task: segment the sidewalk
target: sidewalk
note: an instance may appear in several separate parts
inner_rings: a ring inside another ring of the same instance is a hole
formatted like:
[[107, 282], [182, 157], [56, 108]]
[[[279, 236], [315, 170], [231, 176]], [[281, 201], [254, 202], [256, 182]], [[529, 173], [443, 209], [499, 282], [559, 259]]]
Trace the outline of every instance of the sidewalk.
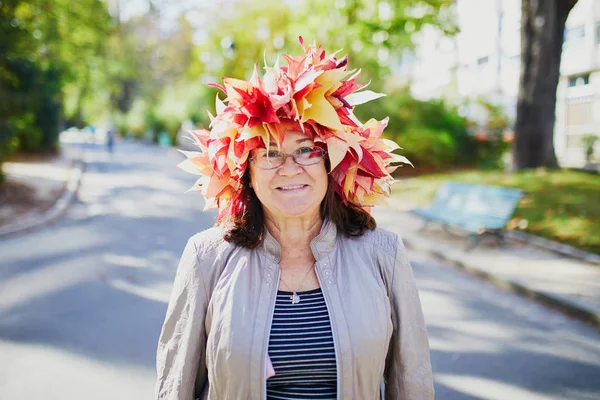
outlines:
[[439, 225], [431, 224], [422, 232], [423, 220], [407, 212], [412, 207], [408, 204], [401, 204], [390, 199], [390, 207], [375, 208], [373, 214], [381, 227], [395, 232], [401, 235], [407, 247], [416, 251], [428, 253], [466, 272], [483, 278], [503, 288], [543, 303], [566, 314], [584, 321], [600, 329], [600, 266], [577, 259], [571, 258], [519, 241], [507, 239], [505, 248], [499, 248], [493, 241], [483, 240], [472, 251], [466, 252], [467, 237], [448, 233]]
[[62, 146], [60, 155], [52, 157], [40, 157], [36, 159], [23, 159], [5, 163], [2, 167], [7, 179], [0, 185], [0, 238], [11, 236], [53, 221], [60, 217], [74, 197], [82, 174], [81, 151], [79, 146]]

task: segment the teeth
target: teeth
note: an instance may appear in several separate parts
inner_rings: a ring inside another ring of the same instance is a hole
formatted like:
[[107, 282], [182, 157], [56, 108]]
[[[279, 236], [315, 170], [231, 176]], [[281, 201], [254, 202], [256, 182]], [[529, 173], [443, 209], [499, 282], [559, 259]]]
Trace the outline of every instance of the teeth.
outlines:
[[280, 187], [280, 189], [285, 190], [289, 190], [298, 189], [303, 187], [306, 185], [291, 185], [293, 186], [288, 186]]

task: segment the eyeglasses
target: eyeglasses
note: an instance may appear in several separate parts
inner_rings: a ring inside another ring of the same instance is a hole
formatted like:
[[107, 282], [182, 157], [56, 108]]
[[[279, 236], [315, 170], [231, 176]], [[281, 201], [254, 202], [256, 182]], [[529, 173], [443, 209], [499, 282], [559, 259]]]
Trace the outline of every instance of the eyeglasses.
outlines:
[[284, 164], [287, 157], [291, 157], [298, 165], [306, 166], [315, 164], [321, 161], [326, 156], [327, 151], [317, 146], [311, 147], [301, 147], [289, 155], [273, 149], [268, 150], [264, 149], [257, 151], [255, 155], [250, 159], [258, 168], [267, 170], [270, 169], [274, 169]]

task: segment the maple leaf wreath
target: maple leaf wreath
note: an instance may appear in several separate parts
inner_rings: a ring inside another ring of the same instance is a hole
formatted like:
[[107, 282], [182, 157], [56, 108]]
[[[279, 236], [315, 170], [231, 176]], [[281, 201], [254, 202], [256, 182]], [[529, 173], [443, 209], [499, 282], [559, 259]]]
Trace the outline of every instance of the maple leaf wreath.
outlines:
[[336, 58], [334, 54], [328, 57], [322, 47], [314, 44], [306, 46], [300, 36], [304, 54], [295, 57], [283, 55], [288, 65], [279, 67], [279, 59], [272, 68], [265, 65], [265, 74], [260, 78], [256, 64], [251, 79], [247, 81], [231, 78], [223, 78], [223, 85], [211, 84], [225, 92], [225, 100], [216, 99], [216, 116], [209, 114], [211, 121], [209, 129], [190, 130], [192, 140], [202, 151], [180, 151], [188, 158], [177, 166], [200, 177], [190, 190], [200, 191], [207, 201], [205, 209], [219, 207], [217, 221], [221, 222], [226, 216], [239, 216], [245, 212], [244, 184], [242, 180], [247, 168], [251, 151], [258, 148], [268, 148], [272, 140], [281, 145], [286, 131], [299, 131], [311, 135], [316, 145], [327, 150], [330, 166], [330, 182], [345, 204], [351, 203], [364, 207], [382, 203], [389, 195], [393, 180], [391, 173], [401, 164], [411, 164], [406, 158], [393, 152], [400, 147], [395, 142], [381, 137], [390, 117], [379, 121], [372, 119], [362, 124], [353, 113], [354, 107], [385, 95], [362, 89], [367, 86], [355, 83], [361, 70], [347, 70], [348, 57]]

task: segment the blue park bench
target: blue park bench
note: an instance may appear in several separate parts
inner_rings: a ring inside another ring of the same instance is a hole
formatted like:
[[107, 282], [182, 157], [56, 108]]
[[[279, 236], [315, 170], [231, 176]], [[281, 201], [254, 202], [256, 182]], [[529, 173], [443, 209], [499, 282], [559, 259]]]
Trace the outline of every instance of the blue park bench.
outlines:
[[439, 188], [431, 205], [427, 208], [419, 208], [410, 210], [411, 213], [417, 215], [425, 220], [424, 229], [430, 222], [441, 223], [445, 228], [450, 227], [458, 228], [469, 233], [469, 243], [466, 250], [474, 248], [481, 239], [487, 235], [492, 235], [496, 237], [501, 245], [504, 245], [503, 229], [513, 213], [519, 201], [525, 195], [521, 190], [497, 186], [461, 183], [446, 181]]

